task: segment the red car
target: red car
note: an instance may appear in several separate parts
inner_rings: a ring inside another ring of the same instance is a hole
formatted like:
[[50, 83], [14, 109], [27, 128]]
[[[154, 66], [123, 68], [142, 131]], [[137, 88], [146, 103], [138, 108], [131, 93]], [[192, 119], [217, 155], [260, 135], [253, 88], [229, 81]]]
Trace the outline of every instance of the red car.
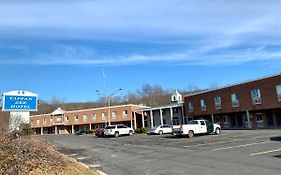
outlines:
[[105, 132], [104, 128], [101, 128], [99, 129], [95, 132], [95, 134], [98, 138], [99, 137], [103, 137], [104, 136], [104, 132]]

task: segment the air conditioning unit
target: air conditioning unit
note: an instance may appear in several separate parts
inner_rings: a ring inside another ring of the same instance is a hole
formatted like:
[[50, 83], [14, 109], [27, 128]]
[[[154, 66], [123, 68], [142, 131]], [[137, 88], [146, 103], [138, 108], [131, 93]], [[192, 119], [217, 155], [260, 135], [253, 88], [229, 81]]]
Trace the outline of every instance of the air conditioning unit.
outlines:
[[232, 104], [233, 107], [239, 107], [239, 101], [237, 100], [238, 101], [233, 101]]
[[206, 111], [206, 106], [203, 106], [201, 107], [202, 111]]
[[216, 104], [216, 109], [221, 109], [221, 104]]
[[261, 98], [255, 98], [257, 99], [253, 99], [253, 103], [256, 104], [261, 104]]

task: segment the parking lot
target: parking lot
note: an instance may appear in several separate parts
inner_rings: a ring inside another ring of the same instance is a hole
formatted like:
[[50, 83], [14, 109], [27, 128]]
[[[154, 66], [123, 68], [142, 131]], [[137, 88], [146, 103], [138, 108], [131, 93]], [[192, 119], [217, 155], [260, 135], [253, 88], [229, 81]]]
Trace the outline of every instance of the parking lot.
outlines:
[[94, 167], [110, 175], [138, 175], [142, 174], [151, 175], [161, 175], [190, 174], [195, 175], [210, 174], [208, 175], [227, 174], [231, 175], [244, 174], [260, 175], [280, 174], [281, 170], [281, 130], [227, 130], [218, 135], [209, 135], [197, 136], [191, 139], [185, 138], [180, 138], [169, 135], [143, 135], [135, 134], [132, 136], [127, 136], [116, 138], [98, 138], [92, 135], [84, 135], [80, 136], [72, 135], [44, 135], [39, 137], [46, 139], [51, 143], [59, 147], [65, 153], [90, 167]]

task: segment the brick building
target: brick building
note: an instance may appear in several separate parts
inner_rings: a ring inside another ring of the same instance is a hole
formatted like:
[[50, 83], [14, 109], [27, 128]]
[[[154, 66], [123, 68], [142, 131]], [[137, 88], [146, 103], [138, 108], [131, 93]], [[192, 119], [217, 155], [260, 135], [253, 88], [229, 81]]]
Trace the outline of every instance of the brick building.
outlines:
[[184, 97], [185, 113], [189, 118], [197, 119], [202, 118], [207, 119], [216, 123], [220, 123], [223, 128], [281, 128], [281, 74], [272, 76], [250, 81], [240, 83], [225, 87], [189, 95]]
[[[77, 131], [81, 128], [92, 129], [101, 128], [108, 124], [124, 124], [133, 127], [135, 117], [133, 116], [135, 111], [139, 109], [146, 108], [145, 106], [140, 105], [136, 105], [128, 104], [130, 105], [111, 106], [110, 108], [106, 107], [88, 109], [68, 111], [65, 111], [60, 108], [49, 114], [42, 114], [38, 115], [30, 116], [30, 122], [31, 126], [37, 134], [64, 134], [73, 133]], [[108, 118], [108, 112], [111, 115]]]

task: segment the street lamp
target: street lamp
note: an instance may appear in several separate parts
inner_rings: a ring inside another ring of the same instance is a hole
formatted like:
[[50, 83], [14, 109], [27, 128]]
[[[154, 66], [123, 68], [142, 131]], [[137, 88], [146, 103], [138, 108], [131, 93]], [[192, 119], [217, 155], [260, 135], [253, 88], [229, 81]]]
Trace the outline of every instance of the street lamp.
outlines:
[[110, 116], [110, 107], [111, 101], [116, 94], [117, 93], [123, 90], [121, 89], [123, 88], [119, 88], [119, 89], [115, 91], [111, 94], [107, 96], [108, 95], [106, 95], [102, 92], [98, 90], [96, 90], [97, 95], [98, 95], [102, 94], [108, 104], [108, 125], [111, 125], [110, 118], [111, 114]]

